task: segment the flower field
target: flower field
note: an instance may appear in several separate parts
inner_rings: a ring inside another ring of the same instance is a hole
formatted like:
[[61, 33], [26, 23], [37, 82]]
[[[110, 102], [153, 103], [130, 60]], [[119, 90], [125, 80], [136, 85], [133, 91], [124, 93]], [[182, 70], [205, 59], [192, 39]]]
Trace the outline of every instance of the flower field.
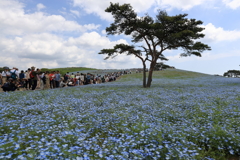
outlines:
[[144, 159], [148, 160], [163, 159], [177, 160], [224, 159], [237, 159], [240, 155], [240, 79], [219, 77], [178, 70], [166, 70], [154, 73], [152, 87], [147, 89], [141, 87], [142, 83], [141, 74], [124, 75], [119, 81], [103, 84], [91, 85], [50, 90], [0, 93], [0, 159], [72, 159], [83, 160], [100, 159], [115, 160]]

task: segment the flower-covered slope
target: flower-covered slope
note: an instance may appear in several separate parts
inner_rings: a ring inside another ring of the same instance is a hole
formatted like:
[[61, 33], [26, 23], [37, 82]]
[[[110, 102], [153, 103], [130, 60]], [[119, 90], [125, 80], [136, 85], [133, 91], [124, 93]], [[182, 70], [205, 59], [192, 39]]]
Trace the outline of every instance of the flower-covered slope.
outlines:
[[[154, 76], [152, 87], [147, 89], [141, 87], [141, 74], [134, 74], [123, 76], [119, 81], [104, 84], [92, 85], [41, 91], [36, 91], [5, 93], [0, 93], [0, 159], [127, 159], [217, 159], [226, 158], [232, 155], [238, 157], [240, 152], [240, 80], [237, 78], [231, 78], [217, 77], [206, 75], [195, 74], [184, 71], [176, 71], [168, 70], [166, 71], [158, 72]], [[178, 73], [176, 76], [171, 75]]]

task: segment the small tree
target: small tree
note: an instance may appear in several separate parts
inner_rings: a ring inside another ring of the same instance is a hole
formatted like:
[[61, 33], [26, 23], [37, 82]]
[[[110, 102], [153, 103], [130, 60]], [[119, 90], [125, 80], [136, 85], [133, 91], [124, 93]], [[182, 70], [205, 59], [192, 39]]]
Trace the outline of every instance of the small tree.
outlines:
[[229, 70], [229, 71], [224, 73], [223, 76], [234, 77], [238, 77], [240, 75], [240, 71], [238, 70]]
[[[165, 11], [158, 11], [158, 13], [155, 20], [147, 14], [142, 17], [138, 17], [132, 8], [130, 4], [119, 5], [119, 3], [110, 3], [110, 6], [104, 11], [111, 13], [114, 18], [114, 22], [108, 27], [106, 29], [107, 34], [110, 35], [123, 34], [132, 36], [132, 45], [124, 44], [119, 44], [115, 45], [112, 49], [102, 49], [99, 54], [107, 54], [106, 59], [115, 57], [119, 54], [134, 55], [142, 61], [143, 67], [143, 87], [149, 87], [151, 86], [153, 70], [158, 60], [167, 60], [163, 54], [164, 51], [169, 50], [175, 49], [182, 48], [184, 52], [180, 56], [186, 56], [195, 55], [201, 57], [201, 52], [212, 49], [209, 46], [195, 40], [201, 38], [202, 38], [206, 35], [200, 33], [205, 29], [199, 26], [204, 22], [200, 21], [196, 21], [195, 19], [189, 19], [185, 18], [188, 14], [181, 14], [174, 16], [168, 16]], [[146, 63], [148, 60], [150, 63], [148, 78], [146, 82]], [[142, 44], [139, 46], [135, 45], [137, 44]]]
[[173, 68], [174, 68], [174, 67], [167, 65], [162, 62], [159, 62], [158, 64], [157, 62], [154, 68], [154, 71], [158, 71], [162, 69]]

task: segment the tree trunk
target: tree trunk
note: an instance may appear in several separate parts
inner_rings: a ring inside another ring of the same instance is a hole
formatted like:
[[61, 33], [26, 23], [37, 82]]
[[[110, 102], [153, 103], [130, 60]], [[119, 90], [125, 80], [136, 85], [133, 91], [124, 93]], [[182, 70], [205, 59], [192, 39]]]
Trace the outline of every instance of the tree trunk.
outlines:
[[146, 88], [146, 65], [143, 61], [143, 87]]
[[152, 76], [153, 70], [150, 69], [149, 71], [147, 83], [146, 88], [150, 88], [152, 80]]
[[152, 80], [152, 76], [153, 72], [156, 62], [152, 62], [150, 66], [148, 77], [146, 88], [150, 88]]

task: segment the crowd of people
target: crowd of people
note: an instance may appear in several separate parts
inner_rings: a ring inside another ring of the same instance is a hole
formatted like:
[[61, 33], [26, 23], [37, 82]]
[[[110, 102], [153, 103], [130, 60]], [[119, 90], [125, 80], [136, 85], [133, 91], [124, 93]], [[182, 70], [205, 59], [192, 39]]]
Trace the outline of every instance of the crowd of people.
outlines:
[[77, 72], [76, 74], [72, 73], [71, 74], [68, 72], [63, 75], [58, 70], [49, 72], [50, 71], [43, 72], [39, 69], [33, 66], [25, 71], [21, 70], [20, 72], [17, 67], [12, 67], [14, 68], [10, 69], [7, 67], [2, 68], [4, 69], [0, 74], [0, 86], [4, 92], [10, 91], [21, 90], [31, 90], [40, 89], [38, 90], [50, 89], [66, 87], [70, 87], [82, 85], [92, 84], [96, 84], [114, 81], [119, 77], [124, 74], [127, 74], [131, 72], [123, 71], [116, 72], [110, 73], [108, 73], [102, 76], [97, 74], [97, 75], [89, 73], [85, 74]]

